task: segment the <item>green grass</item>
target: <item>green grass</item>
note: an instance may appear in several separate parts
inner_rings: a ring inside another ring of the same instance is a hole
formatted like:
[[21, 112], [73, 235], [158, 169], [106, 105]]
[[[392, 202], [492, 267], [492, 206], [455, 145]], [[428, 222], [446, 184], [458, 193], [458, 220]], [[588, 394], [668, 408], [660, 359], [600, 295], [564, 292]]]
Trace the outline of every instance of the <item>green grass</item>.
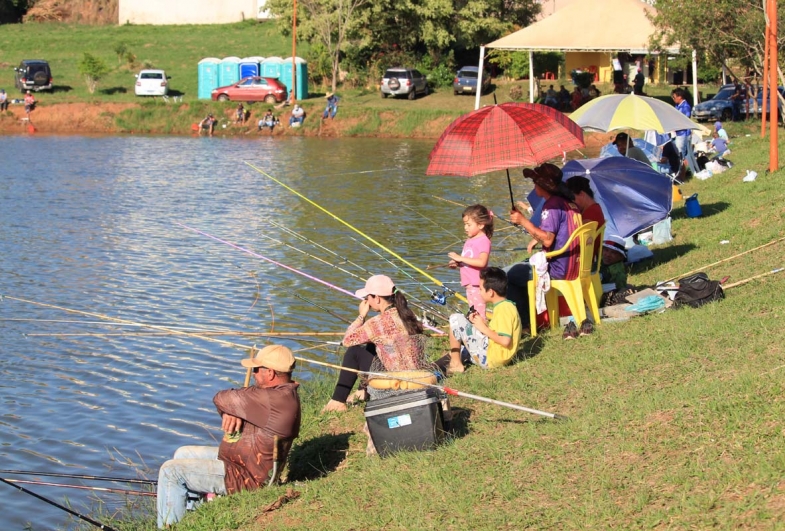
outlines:
[[[170, 89], [173, 94], [182, 94], [187, 102], [197, 99], [197, 63], [205, 57], [248, 56], [256, 55], [289, 57], [291, 53], [291, 39], [281, 35], [273, 22], [248, 21], [241, 23], [221, 25], [143, 26], [132, 25], [112, 26], [90, 26], [55, 24], [0, 25], [0, 47], [3, 64], [0, 74], [0, 86], [14, 94], [14, 68], [23, 59], [44, 59], [50, 61], [56, 90], [52, 94], [41, 93], [36, 96], [44, 103], [68, 102], [89, 100], [104, 101], [138, 101], [133, 92], [135, 80], [134, 75], [144, 62], [164, 70], [171, 76]], [[88, 52], [104, 60], [113, 69], [100, 83], [96, 94], [90, 95], [78, 70], [78, 64], [84, 52]], [[123, 42], [137, 58], [137, 65], [129, 70], [127, 61], [119, 62], [114, 50], [117, 44]], [[307, 43], [298, 46], [298, 55], [303, 56], [307, 50]]]
[[[357, 407], [344, 414], [319, 415], [319, 408], [327, 401], [333, 379], [303, 385], [303, 428], [292, 455], [287, 485], [220, 499], [187, 516], [176, 529], [192, 531], [219, 529], [449, 529], [785, 529], [785, 451], [782, 420], [785, 416], [785, 349], [781, 346], [785, 301], [785, 272], [729, 289], [725, 300], [697, 309], [675, 310], [599, 327], [595, 334], [567, 343], [556, 333], [526, 342], [526, 357], [509, 367], [491, 371], [472, 369], [448, 382], [453, 388], [568, 416], [572, 420], [557, 422], [466, 399], [452, 400], [458, 415], [456, 436], [434, 452], [404, 453], [385, 459], [364, 457], [363, 412]], [[691, 181], [682, 186], [686, 195], [698, 192], [704, 217], [686, 219], [682, 207], [674, 210], [673, 243], [653, 249], [653, 261], [634, 270], [630, 282], [644, 284], [679, 275], [782, 237], [785, 195], [781, 172], [766, 175], [768, 140], [759, 140], [759, 125], [728, 124], [736, 167], [707, 181]], [[705, 270], [713, 279], [729, 275], [731, 283], [782, 266], [783, 242]], [[262, 510], [289, 489], [299, 492], [300, 497], [265, 515]], [[154, 529], [150, 520], [116, 524], [123, 529]], [[740, 181], [748, 168], [760, 174], [754, 184]]]

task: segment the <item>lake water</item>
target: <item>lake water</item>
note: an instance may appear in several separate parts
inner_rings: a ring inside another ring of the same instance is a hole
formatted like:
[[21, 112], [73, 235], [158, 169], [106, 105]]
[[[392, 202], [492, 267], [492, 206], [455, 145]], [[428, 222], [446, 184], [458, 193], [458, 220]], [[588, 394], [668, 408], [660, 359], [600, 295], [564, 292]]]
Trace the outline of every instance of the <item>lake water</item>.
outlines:
[[[0, 295], [0, 376], [0, 468], [136, 478], [138, 468], [154, 471], [182, 444], [214, 444], [221, 435], [211, 397], [219, 390], [242, 384], [246, 372], [238, 365], [250, 344], [266, 342], [236, 332], [339, 332], [346, 325], [296, 295], [352, 319], [358, 301], [335, 290], [179, 226], [185, 224], [354, 292], [370, 274], [387, 273], [415, 299], [427, 300], [436, 285], [328, 215], [244, 164], [251, 162], [419, 267], [446, 263], [446, 252], [462, 247], [461, 204], [482, 203], [501, 213], [508, 209], [509, 197], [503, 172], [471, 179], [423, 176], [433, 140], [269, 138], [253, 139], [122, 137], [1, 137], [3, 160], [0, 170]], [[23, 529], [28, 522], [37, 530], [68, 526], [68, 514], [0, 483], [3, 529]], [[92, 500], [86, 492], [27, 485], [28, 489], [62, 503], [66, 494], [75, 509], [85, 513]], [[522, 247], [526, 240], [499, 223], [493, 262], [503, 263], [512, 256], [500, 249]], [[144, 328], [140, 323], [185, 331], [231, 331], [220, 339], [231, 345]], [[339, 363], [334, 346], [300, 354]], [[308, 380], [323, 372], [300, 362], [295, 379]], [[428, 272], [444, 281], [457, 281], [458, 274], [443, 268]], [[523, 199], [528, 186], [517, 171], [513, 177], [516, 194]], [[99, 499], [111, 510], [122, 505], [122, 497], [107, 494]], [[295, 350], [314, 346], [313, 342], [280, 340]], [[95, 314], [73, 313], [54, 306]]]

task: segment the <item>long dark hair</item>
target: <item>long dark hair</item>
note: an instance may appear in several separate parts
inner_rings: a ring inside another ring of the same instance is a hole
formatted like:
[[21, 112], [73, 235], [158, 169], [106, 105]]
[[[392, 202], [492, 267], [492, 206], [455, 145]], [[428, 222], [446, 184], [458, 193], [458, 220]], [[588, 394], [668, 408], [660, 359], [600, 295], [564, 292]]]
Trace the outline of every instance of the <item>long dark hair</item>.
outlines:
[[409, 335], [416, 335], [424, 333], [422, 325], [412, 310], [408, 307], [408, 303], [406, 298], [402, 292], [396, 288], [394, 288], [394, 292], [392, 296], [382, 296], [381, 298], [393, 305], [394, 305]]

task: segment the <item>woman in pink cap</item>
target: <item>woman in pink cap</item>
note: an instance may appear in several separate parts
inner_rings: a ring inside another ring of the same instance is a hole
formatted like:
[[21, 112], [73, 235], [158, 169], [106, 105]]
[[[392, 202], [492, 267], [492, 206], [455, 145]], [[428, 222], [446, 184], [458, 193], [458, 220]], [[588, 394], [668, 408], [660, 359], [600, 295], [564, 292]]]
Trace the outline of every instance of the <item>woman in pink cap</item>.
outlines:
[[[390, 371], [414, 369], [423, 352], [415, 351], [417, 342], [401, 341], [411, 336], [423, 334], [423, 327], [415, 315], [409, 308], [405, 296], [395, 286], [392, 280], [384, 275], [375, 275], [368, 279], [364, 288], [355, 292], [356, 296], [362, 299], [359, 305], [359, 315], [349, 326], [342, 342], [343, 346], [348, 347], [344, 355], [342, 366], [361, 371], [369, 371], [374, 358], [378, 356], [385, 369]], [[357, 373], [341, 370], [332, 398], [321, 411], [345, 411], [347, 407], [346, 402], [357, 379]], [[362, 389], [355, 394], [356, 399], [365, 399], [365, 390]], [[379, 313], [375, 317], [365, 319], [371, 310]], [[382, 348], [392, 344], [396, 345], [396, 349]]]

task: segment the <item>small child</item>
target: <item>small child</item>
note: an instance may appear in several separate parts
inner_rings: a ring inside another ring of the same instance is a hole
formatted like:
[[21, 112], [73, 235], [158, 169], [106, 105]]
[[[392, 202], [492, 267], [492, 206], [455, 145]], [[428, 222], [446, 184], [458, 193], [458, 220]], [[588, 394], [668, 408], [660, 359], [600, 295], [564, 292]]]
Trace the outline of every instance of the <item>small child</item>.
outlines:
[[491, 239], [493, 232], [493, 220], [492, 215], [486, 207], [481, 205], [473, 205], [466, 208], [462, 215], [465, 231], [468, 237], [462, 251], [461, 255], [452, 252], [447, 255], [450, 259], [449, 267], [454, 268], [460, 267], [461, 285], [466, 288], [468, 302], [481, 316], [485, 317], [485, 303], [480, 293], [480, 271], [488, 265], [491, 248]]
[[480, 271], [481, 293], [485, 302], [492, 305], [493, 317], [488, 323], [483, 315], [475, 311], [465, 316], [461, 314], [450, 315], [450, 328], [449, 337], [450, 347], [448, 373], [465, 372], [460, 353], [461, 345], [465, 346], [473, 363], [487, 369], [500, 367], [509, 363], [518, 350], [522, 333], [520, 317], [514, 303], [506, 299], [507, 277], [502, 268], [490, 267]]
[[722, 157], [728, 150], [727, 141], [721, 137], [717, 131], [712, 133], [713, 139], [711, 142], [711, 146], [713, 150], [714, 150], [718, 157]]
[[603, 283], [614, 283], [617, 291], [624, 291], [627, 287], [627, 272], [624, 263], [627, 257], [625, 243], [621, 237], [614, 235], [610, 235], [603, 241], [602, 256], [602, 264], [600, 270], [601, 279]]

